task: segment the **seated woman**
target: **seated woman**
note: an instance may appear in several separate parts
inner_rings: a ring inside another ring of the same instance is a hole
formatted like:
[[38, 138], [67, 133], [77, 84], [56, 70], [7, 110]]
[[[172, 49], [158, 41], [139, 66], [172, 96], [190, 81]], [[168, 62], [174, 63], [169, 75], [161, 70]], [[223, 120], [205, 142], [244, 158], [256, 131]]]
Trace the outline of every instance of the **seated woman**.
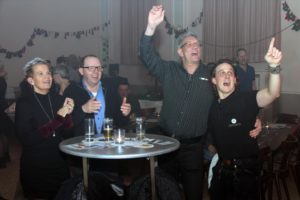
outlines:
[[209, 137], [212, 143], [216, 148], [219, 158], [217, 163], [213, 170], [213, 176], [210, 191], [212, 200], [250, 200], [259, 199], [258, 191], [260, 170], [258, 158], [259, 149], [254, 135], [248, 134], [253, 127], [259, 108], [265, 107], [276, 99], [280, 94], [280, 63], [282, 56], [280, 51], [274, 47], [274, 38], [273, 38], [265, 58], [269, 66], [270, 75], [269, 79], [268, 88], [257, 91], [242, 92], [236, 89], [237, 78], [235, 70], [231, 63], [227, 61], [220, 61], [214, 69], [212, 76], [212, 82], [217, 89], [218, 99], [212, 104], [209, 119]]
[[49, 63], [41, 58], [35, 58], [27, 63], [24, 68], [26, 79], [32, 88], [31, 92], [19, 98], [16, 104], [16, 109], [15, 122], [17, 135], [22, 143], [22, 152], [20, 166], [20, 178], [25, 197], [32, 199], [53, 199], [59, 188], [61, 183], [69, 177], [68, 167], [60, 151], [58, 146], [63, 137], [64, 130], [73, 127], [72, 119], [70, 115], [73, 110], [74, 104], [73, 100], [69, 98], [65, 98], [56, 94], [50, 92], [52, 81], [52, 76]]

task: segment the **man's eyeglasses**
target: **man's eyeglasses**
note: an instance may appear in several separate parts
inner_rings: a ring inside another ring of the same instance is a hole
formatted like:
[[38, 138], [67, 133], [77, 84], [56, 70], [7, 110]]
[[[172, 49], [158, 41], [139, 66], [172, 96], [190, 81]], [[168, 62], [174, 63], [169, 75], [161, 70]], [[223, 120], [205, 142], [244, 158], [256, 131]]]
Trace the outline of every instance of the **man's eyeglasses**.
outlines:
[[193, 47], [200, 48], [202, 45], [198, 42], [190, 43], [188, 42], [183, 44], [182, 43], [181, 48], [185, 47], [190, 48], [195, 48]]
[[102, 71], [104, 67], [102, 66], [82, 66], [82, 68], [85, 68], [89, 70], [87, 71], [93, 71], [97, 70], [98, 71]]

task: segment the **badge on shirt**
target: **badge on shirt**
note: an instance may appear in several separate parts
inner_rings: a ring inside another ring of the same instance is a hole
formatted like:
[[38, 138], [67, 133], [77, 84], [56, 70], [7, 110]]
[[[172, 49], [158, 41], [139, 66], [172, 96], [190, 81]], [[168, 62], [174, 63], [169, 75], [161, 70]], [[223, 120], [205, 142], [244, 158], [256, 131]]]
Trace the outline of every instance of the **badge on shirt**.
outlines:
[[237, 121], [237, 119], [233, 117], [230, 119], [230, 122], [229, 127], [232, 127], [241, 126], [241, 123]]

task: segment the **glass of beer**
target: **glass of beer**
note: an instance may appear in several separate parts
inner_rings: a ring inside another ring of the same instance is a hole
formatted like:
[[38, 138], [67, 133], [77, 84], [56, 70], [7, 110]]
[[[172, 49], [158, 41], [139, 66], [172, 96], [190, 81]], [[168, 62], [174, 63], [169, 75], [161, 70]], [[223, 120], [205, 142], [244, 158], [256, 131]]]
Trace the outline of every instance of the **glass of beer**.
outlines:
[[139, 141], [143, 141], [145, 137], [145, 128], [144, 121], [142, 117], [137, 117], [136, 120], [136, 139]]
[[104, 118], [103, 128], [104, 132], [104, 137], [106, 141], [108, 141], [112, 140], [113, 123], [113, 119], [111, 118]]

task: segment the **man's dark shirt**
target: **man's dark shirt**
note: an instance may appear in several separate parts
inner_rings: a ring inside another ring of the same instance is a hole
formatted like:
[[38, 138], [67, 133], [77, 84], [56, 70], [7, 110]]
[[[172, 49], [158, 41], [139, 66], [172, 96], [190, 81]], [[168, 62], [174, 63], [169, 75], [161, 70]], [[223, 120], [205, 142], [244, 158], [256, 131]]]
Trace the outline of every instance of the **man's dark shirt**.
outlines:
[[246, 92], [236, 91], [224, 99], [214, 101], [211, 107], [209, 119], [209, 128], [208, 128], [210, 143], [214, 145], [217, 149], [218, 153], [220, 157], [226, 159], [245, 158], [257, 155], [258, 151], [258, 147], [256, 139], [249, 136], [249, 132], [253, 129], [253, 124], [255, 123], [256, 117], [259, 111], [259, 107], [256, 99], [257, 91], [250, 91]]
[[161, 58], [155, 50], [151, 40], [151, 37], [143, 35], [140, 42], [140, 56], [145, 65], [150, 71], [161, 83], [164, 96], [162, 108], [160, 116], [160, 125], [168, 135], [174, 136], [177, 138], [193, 138], [204, 135], [206, 131], [209, 111], [212, 102], [214, 98], [212, 86], [210, 82], [210, 69], [201, 63], [193, 75], [189, 74], [180, 63], [173, 61], [166, 61], [161, 59]]

